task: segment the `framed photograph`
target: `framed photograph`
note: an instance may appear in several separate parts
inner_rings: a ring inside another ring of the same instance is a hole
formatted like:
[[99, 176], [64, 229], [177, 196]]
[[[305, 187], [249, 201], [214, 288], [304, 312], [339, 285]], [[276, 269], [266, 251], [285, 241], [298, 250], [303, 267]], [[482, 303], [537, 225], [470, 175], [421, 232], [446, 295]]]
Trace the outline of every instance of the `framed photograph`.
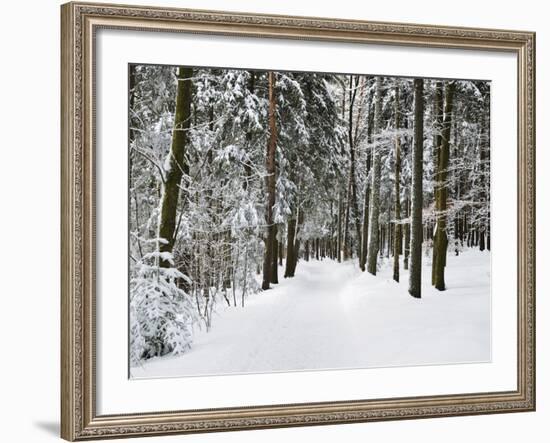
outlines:
[[535, 410], [535, 35], [531, 32], [82, 3], [62, 5], [62, 335], [62, 438], [72, 440], [529, 411]]

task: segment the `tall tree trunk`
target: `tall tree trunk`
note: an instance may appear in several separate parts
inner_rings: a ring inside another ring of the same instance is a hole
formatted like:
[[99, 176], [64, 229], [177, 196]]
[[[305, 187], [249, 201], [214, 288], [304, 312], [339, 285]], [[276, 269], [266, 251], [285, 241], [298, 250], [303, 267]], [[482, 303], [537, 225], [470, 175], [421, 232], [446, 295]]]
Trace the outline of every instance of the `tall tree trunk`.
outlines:
[[[484, 206], [486, 207], [488, 212], [487, 216], [487, 220], [490, 220], [490, 207], [488, 203], [489, 194], [486, 190], [486, 180], [485, 173], [487, 158], [489, 150], [489, 129], [488, 120], [483, 113], [481, 127], [481, 140], [479, 148], [480, 152], [479, 158], [480, 160], [480, 191], [481, 213], [485, 210]], [[482, 217], [480, 225], [480, 239], [479, 246], [481, 251], [484, 251], [489, 242], [486, 243], [486, 234], [488, 237], [489, 227], [485, 222], [485, 217]]]
[[377, 268], [377, 261], [379, 249], [379, 205], [380, 191], [381, 169], [380, 146], [377, 145], [380, 143], [380, 136], [382, 104], [381, 77], [376, 77], [375, 98], [374, 136], [375, 144], [372, 149], [372, 165], [373, 169], [372, 174], [372, 178], [370, 204], [369, 238], [369, 242], [367, 258], [367, 271], [376, 276]]
[[437, 179], [439, 160], [439, 155], [441, 144], [442, 136], [443, 120], [444, 116], [443, 111], [444, 100], [443, 89], [443, 81], [437, 81], [435, 85], [434, 103], [433, 142], [433, 153], [434, 175], [434, 187], [433, 191], [434, 195], [434, 200], [436, 199], [437, 189], [435, 182]]
[[[334, 253], [332, 245], [333, 245], [333, 239], [335, 235], [335, 225], [334, 210], [333, 209], [334, 203], [332, 199], [330, 201], [330, 212], [329, 210], [330, 216], [329, 236], [329, 240], [327, 245], [329, 258], [333, 259], [334, 257]], [[307, 247], [307, 239], [306, 241], [306, 249]]]
[[392, 204], [391, 206], [392, 197], [391, 192], [387, 198], [388, 203], [387, 208], [387, 218], [386, 229], [385, 242], [386, 240], [385, 250], [386, 258], [390, 258], [390, 252], [392, 252], [393, 233], [391, 221], [391, 214]]
[[[342, 194], [342, 190], [340, 190], [339, 195], [339, 201], [341, 206], [339, 220], [340, 239], [339, 244], [339, 256], [338, 261], [347, 260], [346, 242], [347, 240], [347, 200], [348, 194], [346, 193], [346, 199], [344, 203], [344, 197]], [[342, 95], [342, 121], [346, 120], [345, 119], [346, 97], [346, 88], [343, 82], [342, 84], [343, 88]], [[312, 257], [314, 256], [313, 252], [314, 246], [312, 243]]]
[[[188, 173], [188, 166], [185, 159], [185, 153], [188, 140], [188, 132], [190, 125], [192, 94], [192, 85], [191, 80], [193, 73], [193, 68], [179, 67], [177, 77], [178, 82], [174, 123], [171, 146], [168, 161], [169, 168], [166, 172], [161, 201], [161, 205], [158, 237], [164, 240], [159, 245], [159, 253], [172, 253], [175, 240], [175, 234], [177, 207], [181, 183], [183, 175]], [[160, 267], [171, 267], [170, 261], [161, 257], [160, 262]], [[184, 268], [182, 273], [187, 274]]]
[[304, 213], [303, 209], [299, 205], [298, 210], [298, 218], [296, 228], [296, 232], [294, 238], [294, 253], [292, 265], [292, 276], [294, 276], [299, 258], [300, 246], [301, 241], [300, 240], [300, 232], [302, 228], [304, 221]]
[[[362, 237], [362, 243], [360, 261], [360, 268], [363, 272], [365, 271], [368, 251], [369, 227], [369, 221], [370, 191], [369, 186], [365, 186], [363, 210]], [[368, 154], [367, 167], [370, 171], [370, 165], [371, 161], [370, 154]]]
[[[349, 134], [350, 156], [350, 174], [349, 178], [350, 182], [352, 215], [356, 233], [356, 252], [358, 257], [360, 257], [361, 251], [361, 228], [359, 216], [357, 197], [357, 190], [355, 172], [355, 151], [356, 147], [355, 138], [353, 134], [353, 115], [357, 90], [359, 86], [359, 79], [357, 76], [354, 84], [352, 76], [350, 76], [350, 96], [349, 119]], [[361, 89], [364, 90], [364, 82]], [[354, 133], [358, 133], [356, 129]]]
[[[367, 260], [369, 231], [369, 218], [370, 196], [370, 188], [369, 181], [367, 178], [365, 181], [364, 197], [363, 212], [362, 235], [362, 243], [360, 261], [360, 268], [364, 273]], [[372, 132], [374, 120], [374, 116], [372, 110], [372, 106], [369, 106], [369, 110], [367, 134], [367, 145], [372, 144]], [[372, 159], [372, 149], [369, 145], [367, 149], [366, 170], [366, 178], [370, 174]]]
[[278, 258], [279, 252], [278, 247], [277, 232], [278, 230], [277, 225], [274, 225], [274, 229], [275, 231], [273, 241], [272, 267], [271, 272], [271, 278], [270, 283], [277, 284], [278, 284]]
[[[410, 243], [410, 222], [407, 222], [404, 226], [404, 264], [404, 269], [407, 270], [409, 269], [409, 265]], [[409, 210], [409, 199], [407, 198], [405, 202], [405, 218], [409, 218], [410, 215]]]
[[[444, 104], [444, 96], [443, 91], [444, 87], [442, 81], [437, 81], [435, 85], [434, 106], [433, 117], [434, 117], [432, 129], [434, 134], [433, 139], [433, 154], [432, 159], [434, 167], [433, 176], [434, 219], [437, 219], [437, 203], [439, 191], [437, 183], [438, 183], [440, 176], [439, 166], [442, 137], [443, 120], [444, 116], [443, 108]], [[434, 243], [432, 250], [432, 274], [431, 278], [433, 286], [435, 284], [436, 260], [436, 249]]]
[[440, 291], [445, 290], [444, 269], [445, 271], [448, 240], [446, 231], [447, 219], [447, 206], [448, 186], [447, 181], [450, 152], [451, 121], [455, 86], [455, 82], [451, 82], [446, 85], [445, 96], [445, 109], [439, 157], [438, 171], [436, 185], [437, 189], [436, 210], [437, 221], [433, 252], [433, 285]]
[[276, 232], [273, 217], [273, 208], [275, 204], [275, 182], [276, 170], [275, 159], [277, 140], [276, 111], [275, 80], [275, 75], [271, 70], [268, 74], [269, 104], [268, 118], [269, 124], [269, 138], [268, 142], [265, 162], [266, 168], [266, 192], [267, 196], [266, 209], [266, 232], [264, 240], [265, 244], [265, 252], [263, 268], [262, 290], [269, 290], [272, 279], [273, 246], [276, 239]]
[[[400, 188], [401, 153], [401, 142], [400, 137], [398, 134], [395, 139], [395, 209], [395, 218], [394, 247], [394, 255], [393, 278], [396, 282], [399, 282], [400, 266], [400, 262], [399, 257], [401, 253], [402, 230], [400, 221], [401, 217]], [[399, 132], [400, 124], [400, 93], [399, 84], [397, 84], [395, 88], [395, 104], [394, 108], [395, 118], [395, 130]]]
[[340, 189], [338, 196], [338, 221], [337, 244], [337, 261], [341, 263], [342, 257], [342, 218], [343, 212], [342, 193]]
[[295, 255], [296, 253], [294, 249], [295, 244], [296, 222], [296, 217], [292, 216], [289, 220], [287, 226], [287, 256], [285, 266], [285, 271], [284, 278], [294, 277], [294, 263], [296, 260]]
[[349, 226], [350, 209], [351, 193], [351, 181], [348, 182], [345, 205], [344, 223], [343, 244], [342, 242], [343, 254], [343, 259], [344, 261], [348, 260], [351, 256], [350, 251]]
[[424, 112], [424, 99], [423, 94], [424, 84], [422, 79], [414, 79], [414, 86], [415, 119], [414, 124], [414, 144], [412, 154], [412, 196], [411, 219], [411, 240], [409, 284], [409, 293], [414, 297], [421, 298], [422, 251], [422, 237], [423, 233], [422, 224], [423, 194], [423, 146], [424, 130], [423, 126]]

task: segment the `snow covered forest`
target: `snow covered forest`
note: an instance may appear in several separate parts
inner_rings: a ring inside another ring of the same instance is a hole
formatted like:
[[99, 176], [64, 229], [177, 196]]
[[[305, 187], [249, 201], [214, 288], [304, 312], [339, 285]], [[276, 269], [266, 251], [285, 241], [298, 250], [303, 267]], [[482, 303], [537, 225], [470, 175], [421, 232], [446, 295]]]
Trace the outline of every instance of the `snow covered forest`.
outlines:
[[484, 81], [431, 79], [144, 65], [129, 66], [129, 179], [130, 365], [134, 376], [199, 374], [477, 361], [489, 358], [490, 286], [490, 83]]

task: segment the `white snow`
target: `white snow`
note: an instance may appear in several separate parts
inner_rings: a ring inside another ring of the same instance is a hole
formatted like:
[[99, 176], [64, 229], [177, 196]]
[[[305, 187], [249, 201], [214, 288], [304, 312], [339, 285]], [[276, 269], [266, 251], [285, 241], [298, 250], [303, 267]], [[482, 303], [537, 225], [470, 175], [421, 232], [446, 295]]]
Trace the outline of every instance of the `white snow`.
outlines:
[[180, 356], [166, 356], [149, 360], [138, 367], [131, 367], [131, 377], [136, 378], [310, 370], [462, 363], [489, 361], [491, 355], [490, 318], [490, 252], [467, 250], [457, 257], [449, 253], [446, 273], [447, 291], [439, 292], [430, 286], [431, 265], [423, 255], [423, 286], [422, 299], [415, 299], [407, 293], [408, 273], [402, 269], [400, 284], [393, 281], [391, 262], [384, 262], [377, 276], [361, 272], [355, 262], [339, 263], [331, 260], [299, 262], [294, 279], [284, 279], [279, 268], [280, 283], [271, 290], [249, 297], [244, 309], [240, 307], [227, 308], [214, 317], [211, 331], [197, 331], [191, 350]]

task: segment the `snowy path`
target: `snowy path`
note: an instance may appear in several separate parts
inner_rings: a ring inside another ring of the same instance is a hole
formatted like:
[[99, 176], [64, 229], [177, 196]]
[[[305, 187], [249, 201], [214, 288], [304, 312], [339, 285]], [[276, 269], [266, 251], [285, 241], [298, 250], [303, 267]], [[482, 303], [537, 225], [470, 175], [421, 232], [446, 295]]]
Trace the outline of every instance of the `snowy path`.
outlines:
[[448, 256], [447, 279], [448, 290], [444, 292], [434, 290], [429, 286], [431, 268], [428, 262], [424, 264], [423, 298], [417, 301], [407, 294], [407, 272], [403, 271], [400, 285], [392, 281], [390, 264], [384, 265], [376, 277], [360, 271], [355, 263], [338, 264], [332, 260], [300, 262], [294, 279], [283, 279], [274, 289], [249, 297], [245, 308], [224, 308], [213, 320], [211, 332], [197, 331], [192, 349], [180, 357], [171, 356], [150, 360], [140, 367], [131, 368], [132, 377], [150, 377], [284, 371], [299, 370], [470, 362], [490, 361], [490, 325], [489, 254], [476, 251], [467, 251], [458, 257]]

